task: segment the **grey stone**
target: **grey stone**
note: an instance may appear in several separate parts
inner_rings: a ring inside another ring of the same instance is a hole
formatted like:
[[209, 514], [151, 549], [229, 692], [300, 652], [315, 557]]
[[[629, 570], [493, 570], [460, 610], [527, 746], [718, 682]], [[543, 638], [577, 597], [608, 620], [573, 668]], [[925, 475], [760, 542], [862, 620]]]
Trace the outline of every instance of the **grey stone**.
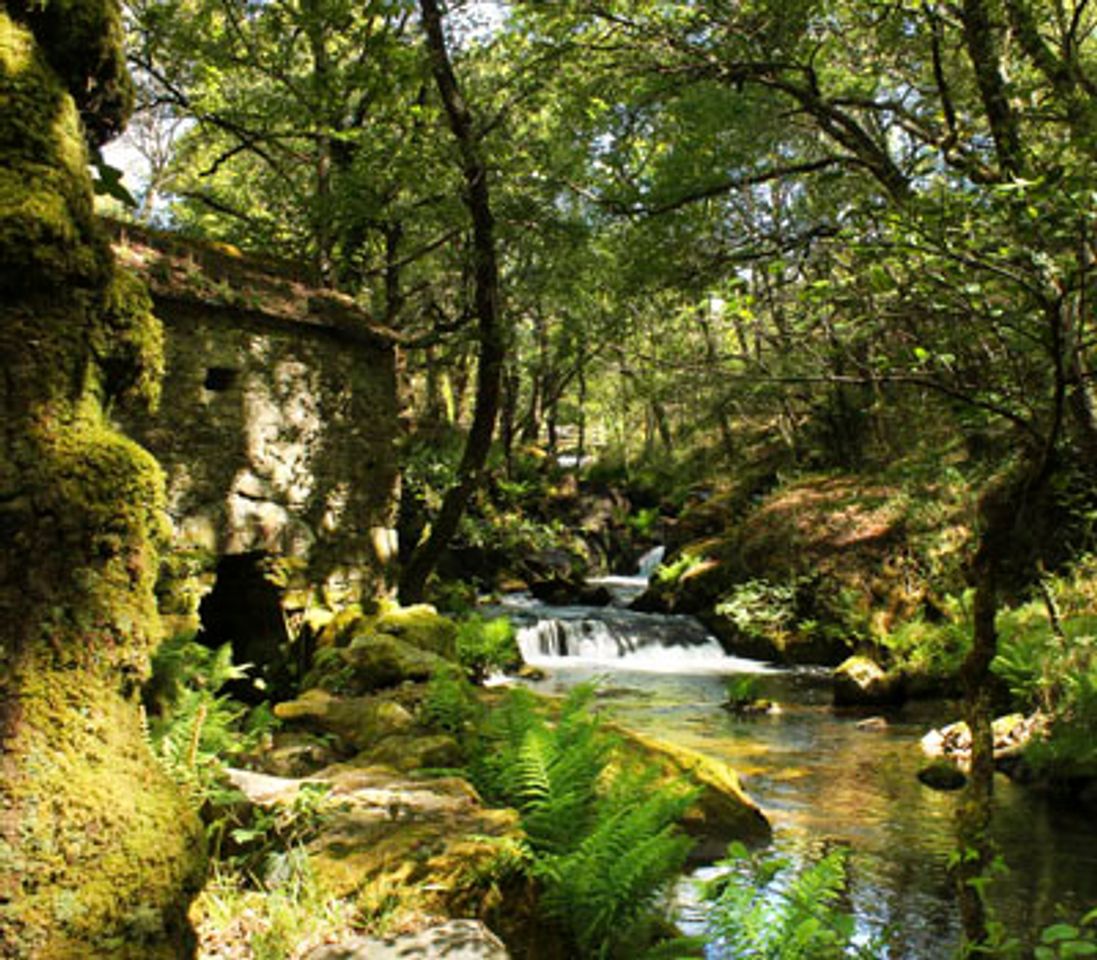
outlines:
[[427, 928], [421, 931], [387, 938], [360, 937], [338, 944], [325, 945], [314, 949], [306, 955], [305, 960], [509, 960], [509, 954], [500, 940], [479, 921], [458, 919]]

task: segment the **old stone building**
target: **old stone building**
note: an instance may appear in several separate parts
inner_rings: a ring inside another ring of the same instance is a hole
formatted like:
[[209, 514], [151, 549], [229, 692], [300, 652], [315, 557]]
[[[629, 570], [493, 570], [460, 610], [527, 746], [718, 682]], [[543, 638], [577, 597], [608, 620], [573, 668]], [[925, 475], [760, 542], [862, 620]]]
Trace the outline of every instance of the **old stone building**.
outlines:
[[[292, 265], [259, 261], [226, 246], [202, 244], [132, 226], [113, 225], [115, 256], [148, 283], [165, 334], [162, 400], [155, 413], [119, 412], [120, 425], [156, 457], [166, 474], [175, 563], [185, 572], [205, 574], [202, 590], [209, 589], [214, 573], [231, 609], [263, 633], [262, 620], [271, 620], [276, 633], [281, 616], [269, 603], [272, 562], [280, 569], [281, 605], [285, 609], [286, 570], [298, 585], [307, 583], [336, 603], [383, 590], [396, 547], [394, 525], [399, 478], [395, 449], [401, 429], [394, 338], [346, 298], [311, 288]], [[166, 613], [186, 613], [186, 600], [175, 602], [164, 593], [161, 606]], [[218, 601], [216, 595], [204, 601], [203, 620], [209, 622]]]

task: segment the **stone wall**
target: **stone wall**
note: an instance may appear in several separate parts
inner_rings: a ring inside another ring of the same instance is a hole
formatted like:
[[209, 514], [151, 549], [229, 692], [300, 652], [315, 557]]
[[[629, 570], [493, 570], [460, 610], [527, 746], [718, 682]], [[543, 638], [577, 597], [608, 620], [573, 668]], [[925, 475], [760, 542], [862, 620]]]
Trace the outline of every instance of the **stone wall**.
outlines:
[[177, 547], [210, 557], [259, 552], [301, 560], [308, 581], [337, 591], [340, 598], [376, 589], [395, 553], [394, 523], [398, 481], [395, 447], [401, 428], [396, 382], [396, 353], [389, 333], [376, 327], [347, 300], [313, 291], [297, 277], [278, 274], [271, 265], [256, 265], [229, 248], [201, 246], [127, 227], [116, 229], [116, 252], [148, 280], [165, 334], [165, 370], [160, 408], [154, 414], [120, 416], [124, 429], [154, 454], [167, 475], [168, 505]]

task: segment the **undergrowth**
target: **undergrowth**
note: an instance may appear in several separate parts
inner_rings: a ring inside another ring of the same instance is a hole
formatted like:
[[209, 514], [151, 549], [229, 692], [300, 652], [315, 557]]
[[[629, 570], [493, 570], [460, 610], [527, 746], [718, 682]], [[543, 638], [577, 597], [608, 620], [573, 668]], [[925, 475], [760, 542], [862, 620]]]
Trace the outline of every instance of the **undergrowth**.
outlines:
[[572, 690], [555, 723], [549, 723], [538, 711], [532, 694], [516, 689], [487, 722], [484, 747], [471, 766], [474, 780], [487, 799], [518, 808], [533, 856], [532, 870], [543, 886], [541, 909], [558, 925], [582, 957], [598, 958], [637, 956], [637, 942], [652, 938], [649, 924], [658, 916], [664, 893], [681, 870], [692, 842], [678, 831], [676, 822], [694, 798], [690, 791], [654, 785], [650, 777], [636, 774], [616, 763], [616, 744], [588, 712], [594, 689], [589, 684]]
[[709, 938], [720, 956], [759, 960], [839, 960], [843, 958], [874, 960], [885, 955], [883, 937], [858, 937], [853, 912], [844, 899], [847, 883], [847, 850], [838, 847], [795, 873], [788, 872], [792, 862], [785, 858], [749, 852], [740, 842], [731, 844], [727, 859], [718, 864], [727, 871], [706, 885], [704, 893], [709, 903]]

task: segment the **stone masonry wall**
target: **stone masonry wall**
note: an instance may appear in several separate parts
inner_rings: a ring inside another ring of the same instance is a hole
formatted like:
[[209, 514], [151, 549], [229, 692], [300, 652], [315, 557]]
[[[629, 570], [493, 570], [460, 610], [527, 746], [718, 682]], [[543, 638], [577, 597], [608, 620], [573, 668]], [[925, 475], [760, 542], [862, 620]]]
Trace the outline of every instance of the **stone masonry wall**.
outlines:
[[400, 430], [395, 351], [390, 341], [343, 304], [297, 298], [301, 308], [295, 316], [255, 292], [240, 264], [226, 281], [211, 266], [218, 258], [189, 262], [190, 285], [184, 291], [160, 258], [149, 266], [149, 248], [140, 249], [165, 334], [165, 373], [158, 413], [121, 416], [122, 426], [157, 458], [167, 475], [168, 506], [177, 547], [214, 556], [259, 552], [301, 560], [309, 583], [326, 585], [341, 597], [372, 592], [383, 580], [385, 568], [395, 553], [394, 513], [399, 484], [395, 448]]

